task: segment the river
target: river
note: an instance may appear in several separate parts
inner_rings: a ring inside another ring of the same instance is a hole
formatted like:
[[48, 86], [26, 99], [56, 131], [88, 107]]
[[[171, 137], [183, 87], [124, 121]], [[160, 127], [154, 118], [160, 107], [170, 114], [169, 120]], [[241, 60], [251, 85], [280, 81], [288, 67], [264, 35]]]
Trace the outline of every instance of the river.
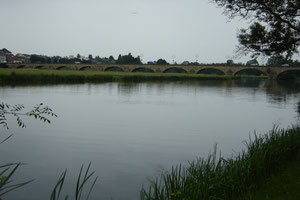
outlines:
[[169, 170], [172, 166], [180, 163], [184, 164], [198, 157], [206, 157], [216, 143], [223, 156], [232, 156], [244, 148], [243, 142], [255, 133], [259, 134], [265, 133], [272, 129], [274, 125], [285, 128], [299, 121], [300, 87], [289, 84], [281, 84], [265, 80], [243, 79], [245, 80], [156, 83], [117, 83], [62, 85], [30, 86], [1, 86], [0, 91], [1, 101], [11, 104], [23, 103], [27, 110], [41, 102], [53, 109], [59, 118], [51, 118], [51, 124], [46, 124], [34, 119], [23, 118], [27, 127], [23, 129], [18, 127], [13, 117], [8, 118], [9, 131], [1, 127], [0, 141], [13, 132], [12, 138], [0, 145], [1, 164], [12, 162], [21, 162], [27, 164], [20, 167], [14, 176], [14, 181], [19, 182], [35, 179], [32, 183], [6, 195], [4, 199], [11, 200], [17, 199], [28, 200], [49, 199], [53, 188], [60, 174], [67, 168], [67, 176], [63, 191], [71, 195], [74, 193], [77, 175], [82, 164], [87, 165], [92, 160], [91, 170], [99, 177], [90, 199], [138, 200], [141, 187], [149, 184], [148, 178], [153, 179], [164, 170]]

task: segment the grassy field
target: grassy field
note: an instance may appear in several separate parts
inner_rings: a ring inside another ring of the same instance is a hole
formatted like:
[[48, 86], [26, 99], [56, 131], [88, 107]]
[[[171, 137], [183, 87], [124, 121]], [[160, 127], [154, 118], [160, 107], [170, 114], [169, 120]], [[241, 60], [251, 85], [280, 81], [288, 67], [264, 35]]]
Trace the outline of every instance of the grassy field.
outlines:
[[[295, 199], [295, 195], [299, 195], [299, 191], [294, 191], [295, 187], [299, 186], [299, 170], [300, 136], [300, 127], [294, 127], [287, 130], [281, 130], [275, 129], [268, 134], [261, 136], [256, 136], [246, 143], [246, 150], [231, 158], [225, 158], [218, 154], [216, 150], [213, 154], [209, 155], [207, 159], [199, 159], [190, 163], [189, 166], [184, 167], [180, 165], [173, 167], [170, 172], [166, 172], [152, 182], [150, 187], [142, 189], [141, 194], [141, 199], [146, 200], [217, 200], [221, 199], [225, 200], [258, 199], [265, 199], [273, 196], [279, 199], [289, 192], [291, 199]], [[294, 166], [289, 170], [285, 170], [288, 165]], [[285, 181], [291, 181], [285, 187]], [[288, 178], [284, 177], [289, 174]], [[276, 195], [280, 192], [280, 196]], [[272, 186], [267, 186], [272, 183]]]
[[[86, 71], [52, 70], [36, 70], [14, 69], [0, 69], [0, 84], [8, 84], [13, 83], [17, 84], [22, 83], [34, 84], [53, 83], [83, 83], [87, 82], [91, 83], [106, 82], [137, 82], [160, 81], [186, 81], [209, 80], [222, 80], [239, 79], [243, 77], [239, 76], [215, 75], [186, 74], [175, 74], [153, 73], [135, 73], [113, 72]], [[255, 77], [257, 78], [267, 78], [265, 77]], [[247, 76], [251, 77], [255, 78], [252, 76]]]

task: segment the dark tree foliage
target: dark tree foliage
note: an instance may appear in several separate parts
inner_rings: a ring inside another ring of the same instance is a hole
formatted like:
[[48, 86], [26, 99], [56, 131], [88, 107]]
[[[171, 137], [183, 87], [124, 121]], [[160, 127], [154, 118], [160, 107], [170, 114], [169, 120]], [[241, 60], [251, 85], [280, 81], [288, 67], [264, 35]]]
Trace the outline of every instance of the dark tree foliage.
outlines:
[[277, 56], [271, 56], [268, 60], [266, 64], [266, 66], [281, 66], [285, 64], [288, 64], [288, 62], [283, 56], [279, 55]]
[[47, 57], [48, 56], [36, 55], [34, 54], [30, 56], [30, 62], [33, 63], [51, 63], [51, 58]]
[[112, 55], [110, 56], [109, 57], [110, 62], [111, 61], [115, 61], [114, 57]]
[[157, 65], [168, 65], [169, 64], [166, 60], [162, 59], [158, 59], [156, 62]]
[[231, 59], [230, 59], [226, 61], [226, 65], [230, 66], [234, 65], [234, 61]]
[[224, 12], [231, 19], [237, 16], [247, 19], [252, 20], [252, 23], [248, 29], [241, 29], [238, 37], [240, 45], [236, 51], [240, 54], [253, 53], [253, 57], [261, 55], [267, 56], [276, 55], [283, 55], [286, 59], [291, 58], [293, 54], [298, 53], [298, 49], [300, 41], [300, 0], [211, 0], [219, 6], [224, 8]]
[[118, 59], [116, 63], [119, 64], [142, 64], [140, 57], [138, 55], [136, 58], [131, 55], [133, 54], [129, 53], [128, 55], [119, 55]]
[[286, 65], [292, 67], [300, 67], [300, 62], [298, 60], [286, 59], [281, 55], [273, 55], [275, 56], [271, 56], [267, 61], [266, 66], [284, 66]]

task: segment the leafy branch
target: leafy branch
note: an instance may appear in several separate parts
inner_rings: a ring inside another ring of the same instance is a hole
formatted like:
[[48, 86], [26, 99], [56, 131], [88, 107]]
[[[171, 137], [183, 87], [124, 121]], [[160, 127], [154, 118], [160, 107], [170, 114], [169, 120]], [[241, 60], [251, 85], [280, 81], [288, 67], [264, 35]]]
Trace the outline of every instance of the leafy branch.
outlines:
[[[25, 108], [23, 104], [10, 105], [2, 102], [0, 105], [0, 123], [4, 128], [9, 129], [7, 118], [8, 114], [9, 115], [15, 116], [18, 126], [24, 129], [26, 126], [21, 117], [22, 116], [34, 117], [35, 118], [47, 123], [51, 123], [47, 116], [56, 117], [58, 116], [54, 113], [53, 113], [52, 109], [47, 106], [45, 106], [41, 103], [33, 107], [33, 109], [28, 112], [23, 112]], [[30, 180], [22, 183], [13, 183], [12, 177], [16, 171], [22, 164], [20, 163], [9, 163], [11, 164], [0, 165], [0, 197], [23, 186], [28, 184], [34, 180]], [[8, 140], [12, 135], [12, 134], [0, 141], [0, 145], [1, 144]]]
[[0, 125], [1, 125], [7, 129], [9, 129], [7, 121], [7, 115], [11, 115], [14, 116], [19, 127], [23, 128], [27, 127], [26, 126], [21, 117], [22, 116], [35, 117], [33, 118], [38, 119], [46, 123], [51, 123], [51, 122], [48, 117], [48, 116], [53, 117], [57, 117], [57, 116], [52, 110], [52, 109], [47, 106], [43, 106], [43, 103], [37, 104], [37, 105], [33, 107], [33, 109], [28, 112], [22, 112], [25, 108], [23, 104], [10, 105], [2, 102], [1, 104], [0, 102]]

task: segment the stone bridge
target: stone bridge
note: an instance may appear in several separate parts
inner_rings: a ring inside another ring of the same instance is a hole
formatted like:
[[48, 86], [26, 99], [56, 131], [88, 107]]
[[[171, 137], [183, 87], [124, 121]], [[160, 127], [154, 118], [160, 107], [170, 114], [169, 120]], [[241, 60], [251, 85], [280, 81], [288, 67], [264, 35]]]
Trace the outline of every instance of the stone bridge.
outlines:
[[276, 67], [254, 66], [209, 66], [211, 65], [203, 66], [205, 65], [197, 66], [173, 65], [116, 65], [118, 64], [111, 65], [89, 64], [1, 64], [0, 68], [23, 69], [39, 69], [62, 70], [76, 70], [80, 71], [87, 70], [104, 71], [127, 72], [132, 72], [167, 73], [183, 73], [204, 74], [227, 75], [252, 75], [259, 76], [263, 75], [268, 77], [270, 79], [278, 79], [278, 77], [287, 73], [294, 73], [300, 75], [300, 67]]

